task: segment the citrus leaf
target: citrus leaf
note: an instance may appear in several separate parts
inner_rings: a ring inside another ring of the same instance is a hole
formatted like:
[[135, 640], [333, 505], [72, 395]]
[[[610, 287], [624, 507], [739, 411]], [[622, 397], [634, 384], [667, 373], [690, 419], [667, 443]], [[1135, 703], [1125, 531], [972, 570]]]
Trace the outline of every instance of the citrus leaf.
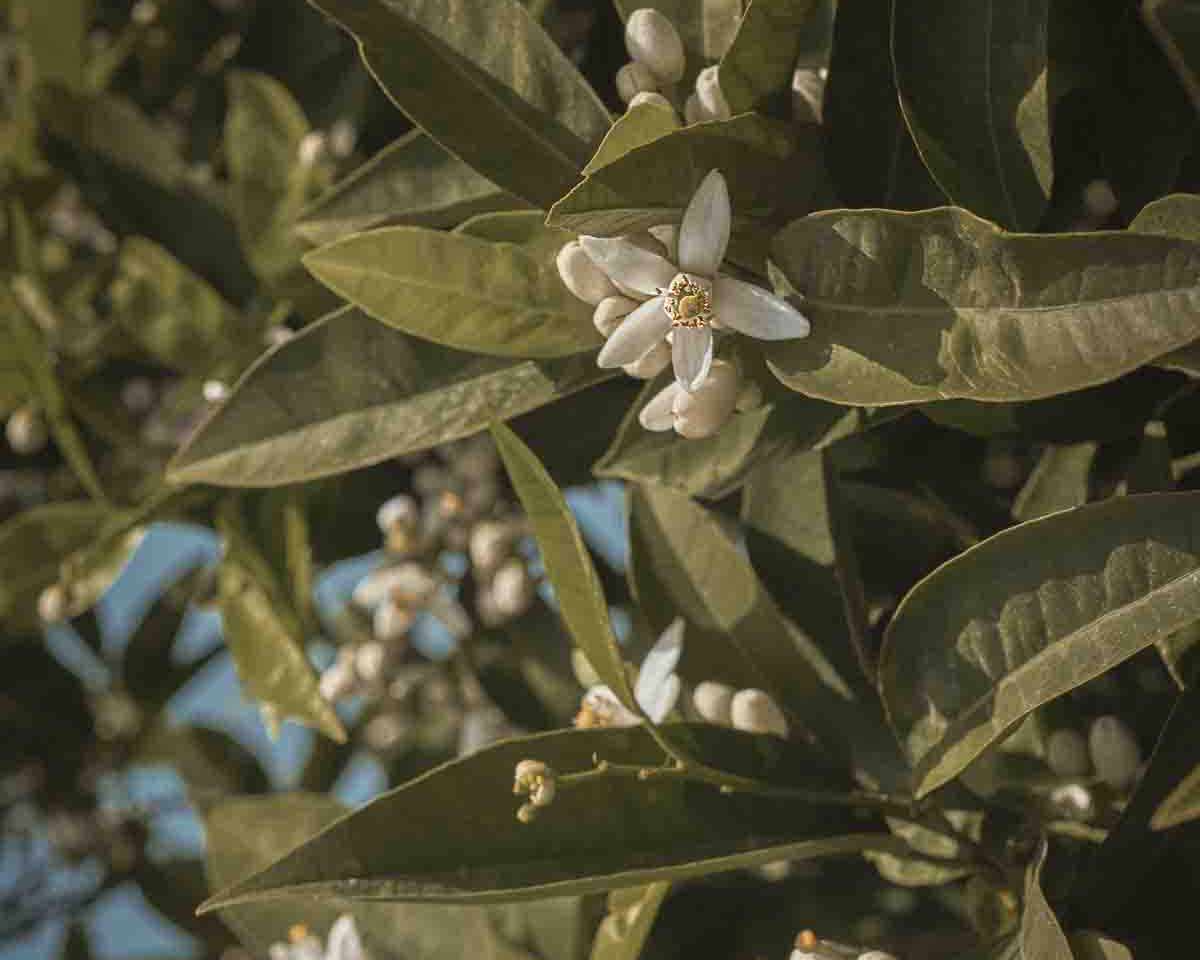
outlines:
[[840, 403], [882, 405], [950, 398], [990, 401], [1027, 400], [1059, 394], [1108, 381], [1200, 336], [1200, 245], [1185, 240], [1126, 232], [1045, 235], [1011, 234], [962, 210], [946, 208], [915, 213], [880, 211], [831, 211], [796, 220], [774, 238], [771, 256], [794, 288], [802, 293], [813, 333], [806, 339], [772, 344], [767, 357], [778, 377], [794, 390]]
[[1157, 809], [1151, 821], [1152, 828], [1156, 830], [1166, 830], [1200, 817], [1200, 765], [1197, 765], [1172, 791]]
[[1023, 960], [1075, 960], [1066, 936], [1041, 887], [1041, 874], [1046, 860], [1047, 848], [1044, 840], [1037, 857], [1027, 870], [1025, 888], [1025, 904], [1020, 928], [1021, 954]]
[[1012, 513], [1017, 520], [1028, 521], [1065, 509], [1082, 505], [1088, 501], [1090, 472], [1099, 448], [1095, 442], [1046, 447], [1036, 466], [1013, 502]]
[[621, 158], [632, 150], [652, 142], [680, 128], [679, 119], [674, 110], [651, 103], [645, 103], [630, 107], [622, 116], [618, 118], [605, 136], [599, 147], [582, 171], [585, 176], [590, 175], [601, 168]]
[[892, 724], [915, 764], [915, 790], [923, 796], [953, 778], [1034, 709], [1114, 667], [1147, 646], [1200, 617], [1200, 555], [1193, 544], [1200, 519], [1200, 493], [1129, 496], [1055, 514], [1001, 532], [943, 565], [908, 593], [887, 630], [880, 667], [882, 689]]
[[818, 7], [818, 0], [750, 0], [732, 44], [721, 59], [718, 76], [721, 90], [732, 112], [736, 114], [753, 110], [764, 111], [768, 100], [775, 95], [790, 93], [793, 75], [805, 38], [802, 28]]
[[614, 892], [609, 895], [609, 911], [597, 929], [589, 960], [637, 960], [649, 935], [660, 908], [670, 889], [670, 883], [661, 882], [650, 884], [643, 888], [631, 888]]

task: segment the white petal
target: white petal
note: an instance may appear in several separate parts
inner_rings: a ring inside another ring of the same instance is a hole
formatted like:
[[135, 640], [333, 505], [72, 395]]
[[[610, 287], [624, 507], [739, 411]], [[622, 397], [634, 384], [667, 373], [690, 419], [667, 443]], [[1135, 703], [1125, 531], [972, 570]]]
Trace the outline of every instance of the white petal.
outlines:
[[327, 960], [366, 960], [366, 954], [352, 914], [345, 914], [337, 918], [330, 930], [327, 948], [325, 956]]
[[713, 339], [711, 330], [706, 327], [694, 328], [679, 327], [674, 330], [672, 345], [672, 359], [677, 382], [685, 390], [692, 392], [703, 382], [709, 371], [713, 358]]
[[597, 362], [601, 368], [613, 368], [632, 363], [640, 358], [660, 340], [664, 338], [671, 326], [671, 321], [663, 309], [664, 297], [656, 297], [645, 302], [625, 318], [609, 338], [598, 355]]
[[810, 324], [803, 314], [786, 301], [764, 289], [727, 276], [718, 276], [714, 282], [713, 297], [714, 312], [724, 326], [760, 340], [780, 340], [806, 337], [810, 331]]
[[693, 196], [684, 214], [679, 233], [679, 265], [681, 270], [710, 278], [715, 276], [724, 257], [730, 234], [731, 218], [731, 207], [726, 181], [719, 171], [713, 170], [704, 179]]
[[645, 700], [654, 696], [657, 690], [676, 669], [682, 654], [684, 628], [685, 624], [682, 618], [676, 618], [663, 632], [647, 654], [641, 665], [635, 687], [635, 697], [645, 710]]
[[664, 258], [620, 238], [604, 238], [584, 236], [579, 239], [584, 250], [593, 262], [612, 280], [627, 288], [651, 297], [667, 288], [678, 271], [675, 266]]
[[604, 725], [618, 727], [633, 726], [641, 722], [640, 718], [625, 706], [607, 684], [590, 687], [583, 697], [582, 704], [604, 719]]
[[681, 688], [681, 682], [678, 675], [672, 673], [665, 678], [664, 682], [651, 692], [643, 699], [639, 700], [639, 704], [653, 723], [657, 724], [663, 722], [674, 707], [680, 694]]
[[638, 416], [639, 422], [645, 429], [652, 431], [664, 431], [671, 430], [674, 424], [673, 404], [677, 395], [682, 391], [677, 383], [672, 382], [652, 398], [640, 412]]

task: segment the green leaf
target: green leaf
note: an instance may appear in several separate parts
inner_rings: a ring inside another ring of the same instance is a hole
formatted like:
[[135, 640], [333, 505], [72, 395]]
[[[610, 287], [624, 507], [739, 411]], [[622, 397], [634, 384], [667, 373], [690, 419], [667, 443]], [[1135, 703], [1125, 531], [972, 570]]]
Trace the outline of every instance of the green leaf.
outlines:
[[1137, 232], [1170, 236], [1200, 242], [1200, 195], [1187, 193], [1176, 193], [1155, 200], [1144, 207], [1130, 223], [1129, 230]]
[[340, 742], [347, 736], [332, 706], [319, 694], [317, 674], [306, 656], [304, 627], [269, 565], [251, 542], [237, 498], [228, 498], [218, 510], [218, 529], [226, 548], [216, 576], [225, 640], [232, 654], [241, 681], [248, 695], [275, 711], [279, 716], [293, 718]]
[[395, 104], [438, 143], [501, 188], [543, 209], [569, 190], [594, 146], [611, 125], [607, 109], [567, 58], [518, 0], [309, 0], [357, 37], [365, 64]]
[[609, 896], [609, 911], [597, 930], [590, 955], [590, 960], [637, 960], [650, 933], [660, 908], [671, 887], [670, 883], [658, 882], [639, 888], [630, 888], [613, 892]]
[[1041, 876], [1048, 851], [1044, 840], [1036, 859], [1027, 869], [1025, 887], [1025, 903], [1021, 921], [1020, 935], [1022, 960], [1074, 960], [1067, 938], [1053, 910], [1047, 901], [1041, 885]]
[[[513, 901], [552, 895], [589, 892], [708, 874], [777, 860], [837, 855], [877, 846], [898, 851], [902, 842], [884, 833], [839, 833], [853, 819], [777, 797], [744, 793], [729, 794], [673, 779], [601, 776], [558, 789], [554, 802], [531, 824], [518, 824], [511, 790], [516, 763], [536, 757], [561, 774], [592, 770], [594, 755], [613, 764], [654, 767], [664, 756], [647, 729], [637, 728], [562, 731], [504, 742], [440, 767], [384, 795], [337, 822], [265, 870], [222, 891], [201, 907], [202, 911], [281, 896], [336, 897], [343, 901], [380, 900], [474, 903]], [[687, 734], [703, 743], [705, 755], [722, 757], [726, 768], [773, 782], [820, 782], [806, 750], [779, 740], [706, 725], [688, 725]]]
[[769, 99], [782, 93], [790, 94], [793, 75], [805, 38], [802, 28], [818, 7], [818, 0], [750, 0], [732, 45], [723, 55], [719, 69], [720, 88], [734, 114], [755, 110], [763, 111]]
[[142, 237], [129, 237], [122, 244], [118, 261], [118, 277], [108, 289], [114, 317], [143, 349], [167, 367], [199, 377], [225, 377], [236, 374], [248, 361], [261, 352], [261, 330], [237, 311], [217, 291], [155, 243]]
[[813, 332], [807, 339], [774, 344], [767, 357], [777, 375], [792, 389], [843, 404], [884, 405], [958, 397], [986, 401], [1027, 400], [1064, 393], [1110, 380], [1200, 336], [1200, 246], [1184, 240], [1125, 232], [1047, 235], [1011, 234], [962, 210], [945, 208], [923, 212], [829, 211], [794, 222], [774, 237], [772, 256], [792, 286], [802, 293]]
[[1070, 935], [1069, 941], [1074, 960], [1135, 960], [1131, 950], [1119, 942], [1092, 931], [1078, 931]]
[[61, 563], [75, 551], [87, 545], [96, 537], [113, 514], [111, 510], [99, 504], [80, 502], [49, 504], [31, 508], [0, 525], [0, 620], [16, 630], [33, 630], [38, 627], [37, 600], [42, 590], [57, 581]]
[[723, 171], [731, 195], [735, 232], [759, 220], [782, 220], [808, 210], [817, 191], [822, 161], [818, 145], [806, 142], [789, 158], [789, 140], [769, 121], [752, 113], [726, 120], [698, 123], [666, 134], [595, 170], [550, 209], [547, 223], [579, 233], [604, 236], [633, 233], [661, 223], [678, 223], [686, 206], [702, 179], [714, 168]]
[[538, 543], [547, 575], [554, 589], [560, 612], [574, 640], [602, 679], [630, 709], [639, 712], [609, 620], [607, 603], [588, 550], [562, 494], [537, 458], [507, 426], [498, 423], [491, 426], [492, 434], [514, 489], [527, 515]]
[[917, 148], [934, 179], [952, 202], [1011, 229], [1034, 230], [1042, 216], [1053, 181], [1047, 75], [1048, 0], [1027, 0], [1016, 9], [997, 0], [893, 0], [892, 54], [902, 111]]
[[1134, 496], [1115, 499], [1048, 516], [999, 533], [939, 568], [908, 593], [887, 630], [880, 668], [882, 690], [892, 724], [915, 763], [915, 789], [921, 797], [957, 776], [970, 762], [1036, 708], [1088, 681], [1200, 616], [1200, 560], [1193, 541], [1200, 518], [1200, 493]]
[[299, 236], [318, 246], [364, 230], [393, 225], [412, 225], [441, 229], [450, 228], [476, 214], [524, 206], [523, 202], [498, 188], [417, 128], [393, 142], [336, 184], [303, 211], [295, 228]]
[[33, 56], [36, 80], [40, 83], [55, 82], [75, 90], [83, 88], [87, 33], [90, 25], [92, 3], [88, 0], [14, 0], [8, 13], [10, 26], [19, 21], [24, 25], [20, 30], [29, 43]]
[[548, 361], [514, 360], [468, 354], [411, 338], [380, 323], [349, 307], [318, 321], [259, 360], [246, 374], [229, 397], [179, 451], [168, 470], [173, 483], [205, 482], [228, 486], [276, 486], [342, 473], [475, 433], [493, 420], [516, 416], [609, 377], [589, 356]]
[[1200, 763], [1176, 786], [1157, 809], [1151, 821], [1152, 828], [1156, 830], [1167, 830], [1200, 817]]
[[313, 165], [302, 163], [299, 156], [301, 142], [310, 129], [301, 107], [280, 82], [265, 74], [239, 70], [228, 75], [227, 92], [229, 105], [224, 128], [224, 148], [230, 176], [231, 203], [234, 219], [251, 265], [257, 275], [266, 282], [278, 280], [297, 264], [301, 250], [292, 228], [307, 200], [314, 173]]
[[617, 119], [604, 138], [599, 147], [582, 171], [583, 175], [589, 175], [626, 155], [630, 151], [650, 143], [679, 129], [681, 124], [674, 110], [650, 103], [633, 106]]
[[824, 102], [824, 113], [830, 176], [841, 202], [848, 207], [879, 207], [904, 210], [928, 208], [945, 204], [945, 196], [923, 164], [901, 112], [891, 62], [891, 0], [839, 0], [834, 26], [832, 55]]
[[1143, 20], [1179, 79], [1196, 109], [1200, 110], [1200, 31], [1200, 11], [1191, 0], [1144, 0], [1142, 7]]
[[1087, 502], [1089, 493], [1089, 479], [1098, 448], [1096, 443], [1082, 443], [1073, 445], [1049, 446], [1043, 452], [1037, 464], [1013, 502], [1012, 511], [1014, 517], [1020, 521], [1033, 520], [1064, 509], [1080, 506]]
[[[604, 343], [591, 322], [591, 307], [571, 295], [560, 279], [553, 257], [535, 256], [517, 246], [414, 227], [389, 227], [347, 237], [305, 255], [304, 264], [320, 281], [375, 318], [402, 331], [454, 348], [501, 356], [551, 358], [589, 351]], [[571, 238], [563, 233], [557, 245]]]

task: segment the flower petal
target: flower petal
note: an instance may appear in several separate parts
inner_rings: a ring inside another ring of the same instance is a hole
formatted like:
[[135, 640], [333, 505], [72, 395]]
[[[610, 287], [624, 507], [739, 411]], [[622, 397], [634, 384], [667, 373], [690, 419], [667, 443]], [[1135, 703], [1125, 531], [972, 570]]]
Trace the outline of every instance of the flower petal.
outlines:
[[643, 701], [658, 689], [676, 669], [682, 654], [685, 623], [682, 618], [677, 617], [663, 632], [647, 654], [640, 667], [635, 687], [635, 699], [646, 709]]
[[582, 704], [604, 720], [602, 725], [617, 727], [633, 726], [641, 722], [641, 719], [623, 704], [608, 685], [596, 685], [588, 689], [582, 700]]
[[672, 430], [674, 423], [673, 405], [676, 395], [681, 392], [679, 386], [676, 382], [672, 382], [657, 394], [643, 407], [638, 416], [639, 422], [644, 429], [658, 432]]
[[334, 923], [330, 929], [327, 948], [325, 956], [327, 960], [366, 960], [366, 954], [352, 914], [342, 914]]
[[711, 330], [706, 327], [695, 328], [679, 327], [674, 329], [672, 345], [672, 359], [677, 382], [683, 389], [689, 392], [694, 390], [703, 382], [709, 371], [713, 358], [713, 338]]
[[780, 340], [806, 337], [810, 331], [810, 324], [806, 317], [788, 302], [764, 289], [727, 276], [718, 276], [714, 283], [713, 296], [714, 312], [724, 326], [760, 340]]
[[674, 265], [664, 258], [620, 238], [606, 238], [582, 236], [580, 242], [584, 250], [594, 263], [613, 281], [625, 287], [651, 297], [667, 288], [678, 271]]
[[671, 321], [663, 309], [664, 297], [656, 297], [647, 301], [625, 317], [598, 354], [597, 363], [602, 368], [613, 368], [634, 362], [644, 355], [660, 340], [664, 338], [671, 326]]
[[731, 220], [731, 206], [726, 181], [719, 171], [713, 170], [703, 180], [685, 210], [678, 237], [678, 257], [680, 270], [711, 278], [715, 276], [724, 257], [730, 234]]
[[677, 674], [672, 673], [665, 678], [663, 683], [643, 699], [639, 700], [639, 704], [653, 723], [657, 724], [663, 722], [674, 707], [679, 697], [681, 690], [681, 681]]

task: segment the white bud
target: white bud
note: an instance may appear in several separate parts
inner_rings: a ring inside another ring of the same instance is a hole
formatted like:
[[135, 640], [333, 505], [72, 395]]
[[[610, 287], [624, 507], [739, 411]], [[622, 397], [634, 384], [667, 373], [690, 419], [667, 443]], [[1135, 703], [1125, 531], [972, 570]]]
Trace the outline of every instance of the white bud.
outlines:
[[794, 124], [813, 125], [822, 123], [825, 80], [820, 71], [802, 68], [795, 71], [792, 82], [792, 117]]
[[638, 305], [637, 301], [627, 297], [617, 295], [604, 298], [598, 303], [593, 314], [593, 322], [598, 332], [607, 339], [618, 327], [622, 319], [635, 309]]
[[643, 8], [633, 12], [627, 20], [625, 32], [625, 45], [631, 58], [649, 68], [660, 81], [674, 83], [682, 78], [685, 66], [684, 48], [680, 36], [673, 23], [660, 12], [652, 8]]
[[387, 751], [395, 747], [404, 737], [408, 732], [408, 725], [402, 715], [394, 713], [380, 713], [373, 717], [366, 725], [363, 732], [364, 739], [369, 748], [382, 752]]
[[694, 92], [686, 98], [684, 105], [684, 119], [686, 124], [690, 125], [711, 119], [707, 114], [697, 94]]
[[269, 347], [275, 347], [287, 342], [293, 338], [295, 334], [293, 330], [282, 324], [272, 324], [263, 332], [263, 341]]
[[219, 403], [226, 399], [229, 394], [229, 389], [227, 385], [221, 381], [213, 379], [204, 382], [202, 386], [202, 395], [205, 401], [209, 403]]
[[39, 595], [37, 605], [38, 616], [43, 623], [52, 624], [61, 622], [67, 618], [68, 610], [68, 596], [64, 587], [56, 583], [45, 587]]
[[669, 100], [660, 93], [652, 91], [645, 91], [637, 94], [631, 99], [628, 105], [629, 109], [633, 109], [637, 107], [649, 105], [654, 107], [673, 111], [673, 107]]
[[1119, 203], [1112, 186], [1108, 180], [1102, 179], [1095, 179], [1087, 184], [1083, 192], [1083, 201], [1085, 209], [1090, 216], [1100, 220], [1105, 220], [1118, 210]]
[[651, 70], [644, 64], [633, 60], [619, 69], [616, 75], [616, 85], [618, 94], [623, 102], [628, 104], [638, 93], [655, 91], [659, 85], [657, 79]]
[[491, 591], [496, 608], [501, 614], [510, 617], [515, 617], [525, 612], [532, 602], [535, 590], [533, 582], [523, 561], [517, 557], [506, 561], [497, 571], [491, 585]]
[[670, 345], [663, 339], [657, 343], [637, 360], [630, 364], [625, 365], [623, 369], [626, 374], [637, 379], [646, 380], [652, 379], [664, 370], [671, 362], [672, 355]]
[[609, 297], [619, 293], [616, 287], [588, 256], [578, 241], [571, 241], [562, 247], [557, 256], [556, 263], [559, 274], [564, 284], [571, 293], [581, 300], [594, 305]]
[[735, 692], [731, 686], [713, 681], [704, 681], [696, 686], [692, 696], [696, 712], [707, 722], [724, 726], [732, 726], [732, 700]]
[[398, 528], [409, 530], [415, 529], [420, 520], [420, 509], [414, 498], [406, 494], [402, 494], [393, 497], [384, 502], [377, 511], [376, 518], [377, 525], [381, 533], [386, 536]]
[[334, 663], [322, 672], [319, 681], [319, 692], [326, 701], [334, 704], [354, 691], [356, 680], [354, 669], [354, 654], [351, 649], [344, 647], [339, 650], [338, 656]]
[[327, 146], [325, 134], [318, 131], [312, 131], [302, 138], [298, 147], [297, 155], [299, 164], [304, 167], [311, 167], [317, 164], [324, 155]]
[[1083, 735], [1074, 729], [1062, 728], [1054, 731], [1049, 737], [1046, 746], [1046, 761], [1052, 772], [1060, 777], [1081, 777], [1086, 775], [1091, 768], [1087, 742]]
[[386, 600], [405, 608], [419, 608], [428, 604], [437, 592], [439, 582], [425, 568], [415, 562], [407, 562], [394, 567], [389, 567], [375, 571], [367, 576], [356, 586], [352, 595], [353, 602], [362, 607], [373, 610]]
[[731, 723], [737, 729], [755, 733], [769, 733], [786, 738], [788, 729], [786, 718], [776, 703], [765, 691], [754, 689], [743, 689], [733, 695], [731, 703]]
[[1049, 798], [1051, 807], [1061, 816], [1070, 819], [1084, 821], [1089, 820], [1094, 812], [1094, 803], [1091, 791], [1076, 782], [1058, 787], [1051, 791]]
[[343, 117], [333, 123], [329, 133], [329, 145], [331, 153], [335, 158], [342, 159], [350, 156], [354, 151], [358, 138], [358, 133], [353, 123]]
[[727, 119], [733, 114], [719, 84], [719, 65], [714, 64], [701, 70], [696, 79], [696, 93], [701, 107], [710, 119]]
[[[377, 640], [362, 644], [355, 652], [354, 663], [357, 674], [365, 683], [374, 683], [380, 679], [387, 656], [387, 650], [384, 644]], [[391, 605], [384, 605], [381, 610], [388, 609]]]
[[688, 439], [697, 439], [711, 436], [721, 429], [733, 414], [739, 390], [739, 378], [736, 367], [722, 360], [715, 360], [706, 379], [692, 392], [681, 390], [674, 395], [672, 409], [675, 431]]
[[11, 413], [6, 424], [6, 439], [13, 452], [22, 455], [36, 454], [46, 447], [48, 439], [48, 433], [45, 421], [39, 410], [28, 404], [18, 408]]
[[485, 576], [489, 575], [510, 555], [513, 543], [513, 535], [511, 525], [496, 521], [484, 521], [475, 525], [471, 530], [468, 543], [468, 553], [473, 569]]
[[1134, 735], [1123, 721], [1115, 716], [1110, 715], [1097, 718], [1090, 729], [1088, 741], [1093, 765], [1101, 781], [1118, 790], [1126, 789], [1136, 780], [1142, 760], [1141, 749]]
[[374, 609], [372, 620], [372, 631], [375, 638], [380, 642], [394, 644], [405, 637], [415, 618], [414, 614], [409, 610], [391, 602], [383, 602]]

